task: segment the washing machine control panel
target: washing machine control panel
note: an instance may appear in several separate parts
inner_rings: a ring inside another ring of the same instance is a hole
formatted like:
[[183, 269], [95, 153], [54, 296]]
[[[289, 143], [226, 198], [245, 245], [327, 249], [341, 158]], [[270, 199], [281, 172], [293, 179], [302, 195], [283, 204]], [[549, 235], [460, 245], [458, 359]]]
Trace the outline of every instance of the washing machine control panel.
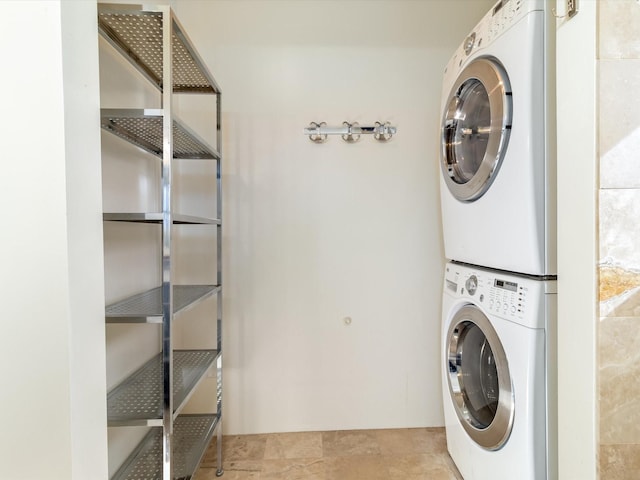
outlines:
[[535, 280], [505, 272], [496, 271], [459, 264], [448, 264], [446, 268], [444, 290], [446, 294], [481, 307], [487, 315], [503, 318], [533, 328], [543, 328], [540, 312], [544, 309], [544, 294], [555, 293], [554, 286], [555, 282]]
[[504, 316], [511, 316], [522, 319], [526, 308], [526, 294], [525, 287], [517, 282], [505, 280], [496, 276], [487, 288], [489, 288], [488, 303], [487, 307], [491, 311]]

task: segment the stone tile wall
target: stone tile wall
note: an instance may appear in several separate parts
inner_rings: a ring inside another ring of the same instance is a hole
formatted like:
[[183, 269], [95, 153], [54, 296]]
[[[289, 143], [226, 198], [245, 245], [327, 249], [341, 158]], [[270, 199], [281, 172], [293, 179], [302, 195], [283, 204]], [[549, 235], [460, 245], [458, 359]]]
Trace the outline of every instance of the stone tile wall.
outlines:
[[601, 480], [637, 479], [640, 471], [640, 0], [599, 0], [598, 5], [599, 56], [598, 60], [600, 181], [599, 200], [600, 275], [599, 365], [599, 406], [600, 440], [599, 463]]

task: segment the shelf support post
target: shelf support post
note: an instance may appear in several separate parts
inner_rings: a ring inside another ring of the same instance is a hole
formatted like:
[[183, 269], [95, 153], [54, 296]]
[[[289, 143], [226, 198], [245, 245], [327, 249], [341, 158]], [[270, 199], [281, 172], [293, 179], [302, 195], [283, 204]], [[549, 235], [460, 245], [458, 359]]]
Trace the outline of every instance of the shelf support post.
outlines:
[[222, 97], [222, 93], [218, 87], [216, 98], [216, 148], [219, 153], [219, 158], [216, 162], [216, 204], [217, 218], [220, 220], [217, 226], [216, 232], [217, 252], [217, 284], [219, 287], [217, 295], [217, 350], [221, 352], [217, 360], [216, 385], [216, 389], [217, 415], [219, 424], [217, 430], [217, 467], [216, 476], [223, 476], [222, 447], [222, 378], [223, 374], [222, 369], [222, 317], [223, 313], [222, 308], [223, 291], [222, 260], [222, 227], [223, 223], [222, 218], [223, 213], [222, 202], [222, 131], [221, 127], [222, 119], [221, 109]]
[[163, 65], [162, 92], [163, 128], [162, 181], [162, 210], [163, 214], [162, 235], [162, 301], [163, 305], [162, 340], [163, 401], [163, 480], [172, 480], [172, 446], [173, 422], [173, 356], [172, 333], [173, 306], [172, 269], [171, 259], [172, 245], [172, 188], [173, 124], [172, 98], [173, 94], [172, 55], [172, 46], [173, 24], [172, 12], [168, 6], [162, 6], [162, 45]]

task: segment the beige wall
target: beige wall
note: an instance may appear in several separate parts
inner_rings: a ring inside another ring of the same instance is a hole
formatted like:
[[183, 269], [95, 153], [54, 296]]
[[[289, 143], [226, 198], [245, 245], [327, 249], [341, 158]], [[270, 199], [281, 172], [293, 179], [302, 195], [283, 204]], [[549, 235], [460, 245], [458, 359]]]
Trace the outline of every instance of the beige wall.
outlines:
[[637, 332], [640, 324], [640, 94], [640, 4], [637, 0], [601, 0], [599, 4], [599, 122], [600, 188], [599, 192], [600, 282], [599, 358], [600, 478], [604, 480], [635, 478], [640, 470], [640, 337]]

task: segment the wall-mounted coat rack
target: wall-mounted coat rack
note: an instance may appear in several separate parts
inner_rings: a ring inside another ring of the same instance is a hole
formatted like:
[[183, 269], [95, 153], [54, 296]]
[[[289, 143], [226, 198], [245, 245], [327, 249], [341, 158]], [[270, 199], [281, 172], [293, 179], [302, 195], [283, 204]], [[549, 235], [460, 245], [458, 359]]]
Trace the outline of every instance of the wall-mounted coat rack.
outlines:
[[328, 127], [325, 122], [311, 122], [309, 127], [304, 128], [304, 134], [309, 136], [309, 139], [315, 143], [323, 143], [328, 139], [328, 135], [340, 135], [345, 142], [354, 143], [360, 139], [361, 135], [365, 135], [369, 134], [373, 135], [374, 139], [380, 142], [386, 142], [390, 140], [397, 131], [396, 127], [390, 125], [389, 122], [383, 123], [377, 122], [372, 126], [361, 126], [356, 122], [351, 123], [344, 121], [341, 127]]

